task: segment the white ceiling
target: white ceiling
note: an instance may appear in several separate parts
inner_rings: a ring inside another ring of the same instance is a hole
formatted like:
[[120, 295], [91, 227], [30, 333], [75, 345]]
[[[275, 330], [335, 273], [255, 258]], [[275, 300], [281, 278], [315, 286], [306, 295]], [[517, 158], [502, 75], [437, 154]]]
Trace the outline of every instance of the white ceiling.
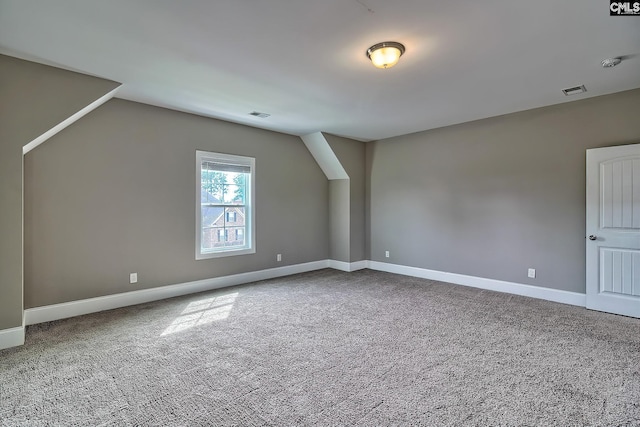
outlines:
[[[362, 140], [373, 140], [640, 87], [640, 16], [610, 17], [606, 0], [298, 0], [0, 0], [0, 52], [122, 82], [118, 97], [297, 135], [322, 131]], [[387, 70], [375, 69], [364, 55], [368, 46], [383, 41], [399, 41], [407, 48], [397, 67]], [[603, 69], [599, 62], [614, 55], [627, 58], [616, 68]], [[560, 89], [585, 84], [589, 92], [567, 98]], [[248, 115], [252, 110], [270, 114], [265, 120]]]

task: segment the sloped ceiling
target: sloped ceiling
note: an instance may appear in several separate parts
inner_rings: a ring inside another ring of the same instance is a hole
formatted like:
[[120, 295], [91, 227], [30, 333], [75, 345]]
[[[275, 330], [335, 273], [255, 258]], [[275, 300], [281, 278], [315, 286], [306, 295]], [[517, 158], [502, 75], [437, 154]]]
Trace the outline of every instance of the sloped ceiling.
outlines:
[[[362, 140], [375, 140], [482, 118], [640, 87], [640, 16], [609, 17], [609, 3], [601, 0], [474, 1], [400, 0], [214, 0], [139, 0], [79, 1], [0, 0], [0, 52], [121, 82], [119, 97], [297, 135], [322, 131]], [[386, 70], [374, 69], [364, 54], [371, 44], [389, 40], [402, 42], [407, 50], [397, 67]], [[625, 60], [615, 68], [603, 69], [599, 62], [611, 56], [624, 56]], [[560, 89], [585, 84], [587, 93], [567, 98]], [[252, 110], [272, 114], [263, 119], [248, 115]]]

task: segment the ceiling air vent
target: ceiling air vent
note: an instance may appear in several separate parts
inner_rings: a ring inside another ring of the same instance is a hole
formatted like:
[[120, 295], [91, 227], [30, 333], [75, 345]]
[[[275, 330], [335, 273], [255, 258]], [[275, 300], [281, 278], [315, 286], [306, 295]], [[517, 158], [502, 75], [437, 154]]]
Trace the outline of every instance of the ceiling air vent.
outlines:
[[270, 114], [266, 113], [259, 112], [255, 111], [251, 112], [248, 114], [250, 115], [261, 118], [265, 118], [270, 117]]
[[580, 85], [580, 86], [573, 87], [561, 90], [567, 96], [573, 95], [586, 92], [586, 89], [584, 85]]

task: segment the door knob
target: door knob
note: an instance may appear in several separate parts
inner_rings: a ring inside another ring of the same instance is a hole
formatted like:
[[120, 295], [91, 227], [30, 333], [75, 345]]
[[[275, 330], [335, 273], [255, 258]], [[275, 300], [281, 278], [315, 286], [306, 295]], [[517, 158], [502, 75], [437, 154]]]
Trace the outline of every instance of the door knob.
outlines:
[[594, 241], [597, 240], [597, 236], [593, 235], [589, 235], [588, 239], [589, 237], [589, 241], [590, 240]]

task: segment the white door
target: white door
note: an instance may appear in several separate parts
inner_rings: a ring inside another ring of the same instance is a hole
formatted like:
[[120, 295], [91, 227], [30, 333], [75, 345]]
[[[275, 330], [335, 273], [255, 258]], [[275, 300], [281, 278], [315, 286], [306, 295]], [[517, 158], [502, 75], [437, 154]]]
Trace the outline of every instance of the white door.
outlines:
[[586, 307], [591, 309], [640, 318], [640, 144], [630, 145], [587, 150], [586, 262]]

